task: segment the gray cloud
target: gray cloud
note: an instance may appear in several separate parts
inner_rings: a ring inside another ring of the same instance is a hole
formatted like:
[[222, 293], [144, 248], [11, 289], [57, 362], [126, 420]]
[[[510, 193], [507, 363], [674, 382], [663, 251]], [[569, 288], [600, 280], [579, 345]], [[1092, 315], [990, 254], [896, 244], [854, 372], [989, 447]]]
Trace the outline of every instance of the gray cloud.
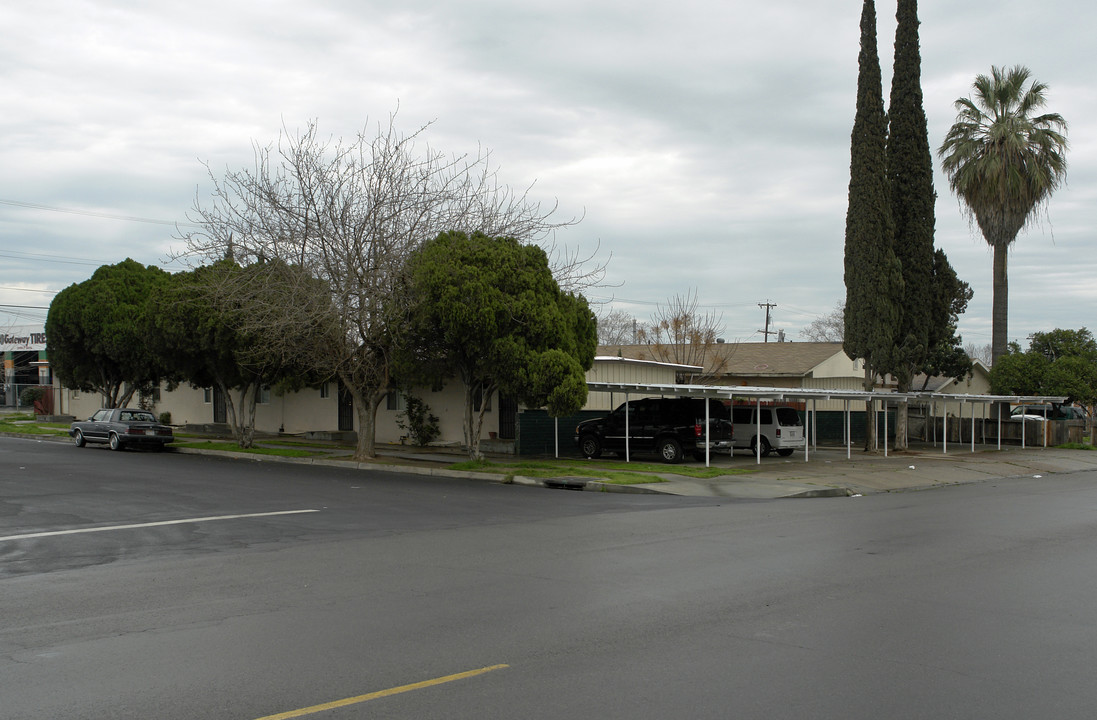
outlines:
[[[253, 141], [263, 145], [317, 117], [323, 132], [347, 137], [399, 108], [399, 124], [408, 132], [434, 120], [425, 137], [433, 147], [456, 153], [490, 147], [505, 181], [559, 206], [562, 216], [586, 215], [557, 239], [612, 254], [609, 279], [618, 286], [593, 293], [645, 318], [655, 303], [696, 288], [701, 303], [723, 311], [729, 337], [750, 337], [760, 326], [759, 301], [777, 302], [774, 319], [791, 336], [843, 296], [842, 249], [857, 66], [859, 3], [745, 2], [483, 1], [188, 3], [59, 0], [51, 3], [10, 3], [0, 9], [0, 198], [133, 217], [183, 221], [196, 193], [209, 190], [202, 159], [216, 171], [251, 163]], [[1019, 238], [1011, 260], [1011, 335], [1020, 339], [1035, 330], [1086, 325], [1093, 305], [1092, 210], [1097, 190], [1096, 100], [1090, 89], [1096, 8], [1071, 0], [1052, 0], [1042, 5], [976, 0], [964, 4], [921, 3], [923, 84], [931, 143], [938, 144], [954, 118], [953, 100], [968, 93], [974, 76], [996, 64], [1026, 64], [1051, 87], [1051, 107], [1072, 122], [1069, 184], [1052, 199], [1049, 220]], [[173, 242], [171, 227], [0, 205], [0, 229], [8, 252], [0, 286], [56, 290], [87, 277], [93, 268], [32, 256], [160, 263]], [[938, 174], [937, 243], [977, 293], [960, 327], [969, 341], [990, 342], [990, 256]], [[878, 39], [887, 96], [895, 5], [878, 1]], [[30, 294], [0, 290], [0, 303], [25, 302]]]

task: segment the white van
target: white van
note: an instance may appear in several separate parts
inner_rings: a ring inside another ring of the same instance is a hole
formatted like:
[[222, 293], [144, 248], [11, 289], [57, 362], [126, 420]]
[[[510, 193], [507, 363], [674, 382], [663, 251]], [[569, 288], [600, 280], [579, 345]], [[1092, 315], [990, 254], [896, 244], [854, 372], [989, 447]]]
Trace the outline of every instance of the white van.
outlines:
[[799, 414], [793, 407], [760, 407], [760, 434], [756, 405], [732, 407], [733, 423], [735, 427], [734, 440], [734, 448], [749, 448], [752, 454], [757, 454], [756, 444], [761, 437], [761, 455], [765, 456], [775, 450], [780, 456], [789, 456], [797, 449], [803, 449], [805, 442], [804, 426]]

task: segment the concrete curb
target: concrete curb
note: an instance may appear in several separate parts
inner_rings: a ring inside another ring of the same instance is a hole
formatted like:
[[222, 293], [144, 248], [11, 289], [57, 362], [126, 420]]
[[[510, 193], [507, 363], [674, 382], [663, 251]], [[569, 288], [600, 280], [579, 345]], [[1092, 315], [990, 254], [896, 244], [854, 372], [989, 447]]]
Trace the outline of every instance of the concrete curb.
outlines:
[[[567, 476], [544, 478], [473, 471], [450, 470], [443, 467], [382, 462], [364, 462], [321, 456], [298, 458], [228, 451], [167, 446], [166, 452], [217, 456], [237, 460], [342, 468], [359, 471], [376, 471], [556, 489], [632, 494], [672, 495], [747, 500], [851, 497], [858, 495], [916, 491], [1003, 479], [1097, 471], [1097, 453], [1066, 454], [1032, 450], [1032, 454], [992, 453], [970, 463], [967, 456], [907, 455], [889, 468], [881, 467], [880, 458], [868, 458], [846, 464], [826, 460], [812, 471], [779, 464], [750, 475], [702, 480], [683, 477], [660, 483], [621, 485], [586, 476]], [[71, 443], [70, 436], [0, 432], [0, 437], [20, 438], [37, 442]], [[441, 462], [433, 459], [413, 458], [422, 462]]]
[[782, 496], [784, 498], [792, 499], [799, 498], [817, 498], [840, 497], [851, 497], [855, 495], [854, 491], [849, 488], [841, 487], [835, 488], [822, 488], [815, 490], [810, 490]]

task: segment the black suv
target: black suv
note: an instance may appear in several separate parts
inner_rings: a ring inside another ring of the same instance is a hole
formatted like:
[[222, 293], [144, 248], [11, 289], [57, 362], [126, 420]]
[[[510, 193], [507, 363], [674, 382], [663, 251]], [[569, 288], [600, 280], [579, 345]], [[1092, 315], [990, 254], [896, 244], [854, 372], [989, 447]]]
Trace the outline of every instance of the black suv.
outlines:
[[[605, 450], [623, 454], [625, 450], [626, 424], [626, 406], [630, 452], [655, 453], [668, 463], [681, 462], [684, 453], [691, 453], [698, 461], [705, 458], [705, 398], [674, 397], [637, 399], [623, 404], [607, 416], [582, 422], [576, 428], [575, 436], [578, 447], [585, 457], [596, 458]], [[731, 452], [733, 432], [730, 408], [720, 400], [708, 399], [711, 434], [709, 451]]]

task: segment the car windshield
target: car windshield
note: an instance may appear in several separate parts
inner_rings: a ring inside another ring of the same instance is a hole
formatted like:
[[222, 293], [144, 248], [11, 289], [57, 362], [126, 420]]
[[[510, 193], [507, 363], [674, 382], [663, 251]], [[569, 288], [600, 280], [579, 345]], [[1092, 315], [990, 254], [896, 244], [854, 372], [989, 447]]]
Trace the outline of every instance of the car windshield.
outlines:
[[800, 426], [802, 423], [798, 412], [792, 408], [777, 408], [776, 411], [778, 423], [782, 426]]
[[1012, 415], [1019, 415], [1026, 414], [1024, 415], [1046, 417], [1048, 413], [1048, 408], [1045, 406], [1020, 406], [1022, 407], [1017, 407], [1012, 411]]
[[123, 421], [151, 422], [155, 422], [155, 418], [150, 412], [144, 411], [123, 411], [120, 415], [120, 420]]

